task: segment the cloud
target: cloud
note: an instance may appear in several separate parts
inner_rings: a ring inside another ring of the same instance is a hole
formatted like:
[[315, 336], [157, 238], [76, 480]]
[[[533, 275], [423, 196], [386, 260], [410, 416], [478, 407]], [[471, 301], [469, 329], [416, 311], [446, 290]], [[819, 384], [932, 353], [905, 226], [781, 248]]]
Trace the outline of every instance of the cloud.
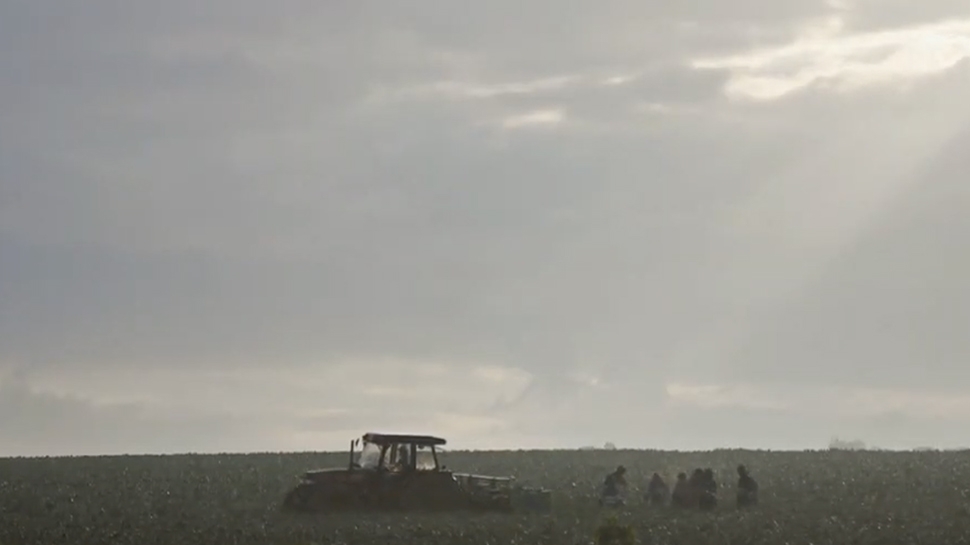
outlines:
[[912, 390], [831, 385], [827, 386], [786, 384], [780, 387], [777, 383], [694, 384], [672, 383], [666, 385], [668, 401], [673, 404], [715, 409], [726, 408], [765, 409], [775, 411], [795, 411], [801, 413], [846, 418], [860, 418], [883, 417], [887, 415], [905, 415], [909, 417], [961, 421], [970, 417], [970, 397], [960, 394], [916, 392]]
[[970, 56], [970, 19], [952, 19], [906, 27], [865, 31], [847, 31], [845, 17], [833, 15], [809, 25], [789, 44], [726, 57], [694, 60], [692, 66], [699, 69], [728, 70], [733, 74], [724, 89], [728, 97], [761, 100], [774, 100], [811, 88], [831, 89], [840, 92], [852, 92], [866, 87], [888, 85], [909, 87], [914, 80], [921, 80], [953, 68]]
[[102, 401], [72, 394], [58, 395], [34, 390], [28, 383], [5, 376], [0, 382], [0, 408], [5, 416], [3, 429], [4, 455], [94, 455], [112, 453], [228, 452], [251, 449], [254, 444], [270, 445], [281, 441], [267, 420], [224, 413], [160, 413], [136, 402], [118, 402]]
[[[9, 402], [26, 408], [17, 435], [0, 441], [27, 450], [182, 448], [321, 448], [373, 427], [442, 429], [462, 444], [586, 444], [637, 436], [648, 421], [676, 444], [699, 444], [747, 418], [763, 422], [770, 432], [751, 431], [743, 440], [798, 440], [791, 421], [827, 440], [838, 421], [773, 405], [792, 381], [935, 396], [969, 378], [952, 368], [967, 352], [956, 329], [963, 294], [958, 244], [964, 235], [960, 148], [967, 121], [963, 13], [945, 1], [932, 2], [920, 23], [896, 21], [906, 6], [749, 1], [650, 5], [622, 0], [586, 5], [492, 3], [472, 8], [434, 0], [403, 8], [370, 2], [348, 4], [175, 1], [159, 9], [99, 0], [56, 16], [43, 3], [0, 3], [0, 107], [0, 366], [24, 369], [23, 385]], [[708, 407], [669, 402], [669, 387], [755, 382], [774, 378], [776, 394], [757, 391], [758, 406], [726, 408], [731, 391], [699, 390]], [[52, 437], [56, 425], [79, 426], [69, 412], [124, 431], [100, 439], [23, 437], [35, 411]], [[892, 433], [904, 433], [929, 417], [910, 406]], [[183, 424], [194, 415], [225, 435]], [[936, 371], [920, 375], [915, 360]]]
[[507, 129], [518, 129], [533, 126], [557, 125], [563, 122], [565, 115], [563, 111], [559, 109], [545, 109], [508, 117], [502, 120], [502, 126]]
[[902, 27], [925, 22], [931, 22], [950, 19], [964, 18], [970, 15], [970, 9], [964, 4], [956, 0], [937, 0], [918, 5], [902, 0], [848, 0], [835, 7], [846, 17], [852, 27], [862, 30]]
[[[497, 399], [517, 396], [532, 378], [525, 371], [489, 366], [466, 369], [416, 362], [380, 362], [287, 368], [279, 372], [267, 368], [210, 370], [192, 374], [161, 369], [138, 369], [132, 367], [10, 371], [0, 379], [0, 404], [11, 419], [4, 432], [12, 438], [8, 453], [66, 453], [155, 452], [257, 450], [318, 450], [337, 447], [367, 431], [441, 433], [458, 448], [488, 447], [490, 434], [503, 434], [508, 423], [486, 410]], [[60, 425], [72, 427], [67, 435], [56, 433]]]
[[555, 91], [559, 91], [573, 84], [581, 82], [580, 77], [573, 75], [562, 75], [549, 77], [528, 81], [516, 81], [501, 83], [475, 83], [457, 80], [436, 82], [408, 88], [398, 89], [390, 96], [383, 96], [379, 93], [369, 98], [370, 101], [388, 102], [397, 98], [402, 100], [410, 98], [414, 99], [425, 98], [431, 99], [448, 98], [456, 100], [472, 100], [491, 99], [521, 95], [547, 95]]

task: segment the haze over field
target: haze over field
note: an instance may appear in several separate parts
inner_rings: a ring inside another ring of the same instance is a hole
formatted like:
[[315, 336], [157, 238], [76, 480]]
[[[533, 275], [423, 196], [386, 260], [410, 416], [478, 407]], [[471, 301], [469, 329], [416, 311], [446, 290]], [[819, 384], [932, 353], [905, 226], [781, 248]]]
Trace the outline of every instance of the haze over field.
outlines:
[[454, 448], [616, 445], [685, 449], [721, 446], [820, 449], [835, 434], [886, 447], [970, 444], [970, 251], [970, 3], [954, 0], [750, 0], [534, 2], [173, 0], [166, 2], [0, 0], [0, 327], [0, 455], [338, 449], [365, 430], [444, 434]]

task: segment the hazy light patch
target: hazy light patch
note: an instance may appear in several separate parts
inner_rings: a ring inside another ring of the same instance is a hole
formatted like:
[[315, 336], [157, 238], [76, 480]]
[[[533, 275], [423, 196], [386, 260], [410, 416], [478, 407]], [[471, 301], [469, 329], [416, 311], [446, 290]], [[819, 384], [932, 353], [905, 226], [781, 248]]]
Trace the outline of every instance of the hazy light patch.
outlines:
[[23, 394], [50, 397], [63, 401], [73, 401], [87, 404], [94, 408], [122, 408], [136, 406], [142, 408], [151, 405], [154, 400], [152, 396], [133, 392], [122, 391], [114, 392], [110, 395], [94, 396], [84, 392], [71, 391], [64, 389], [37, 387], [24, 377], [13, 374], [5, 376], [0, 373], [0, 390], [8, 392], [14, 391]]
[[459, 404], [470, 407], [476, 404], [486, 404], [498, 397], [506, 394], [506, 388], [475, 380], [471, 376], [455, 377], [440, 381], [427, 381], [403, 385], [391, 382], [383, 382], [373, 385], [354, 386], [361, 398], [373, 398], [391, 400], [407, 401], [420, 409]]
[[506, 117], [501, 122], [501, 126], [506, 129], [518, 129], [555, 126], [560, 124], [566, 119], [565, 112], [561, 109], [542, 109], [526, 113]]
[[428, 425], [438, 433], [454, 435], [465, 435], [503, 431], [508, 427], [505, 420], [493, 417], [477, 415], [452, 413], [436, 413]]
[[411, 86], [395, 90], [382, 90], [371, 94], [365, 102], [393, 102], [403, 100], [439, 99], [458, 100], [479, 100], [515, 96], [531, 95], [558, 91], [582, 82], [583, 78], [578, 75], [562, 75], [529, 80], [499, 83], [489, 83], [454, 80], [446, 80]]
[[471, 373], [474, 377], [490, 383], [517, 385], [523, 388], [532, 380], [532, 375], [526, 371], [512, 367], [492, 366], [475, 367]]
[[470, 407], [487, 406], [497, 399], [518, 397], [532, 382], [532, 375], [517, 368], [491, 365], [475, 367], [455, 367], [446, 373], [424, 378], [387, 376], [378, 368], [372, 368], [369, 383], [358, 390], [363, 396], [409, 400], [422, 400], [432, 407], [442, 404], [462, 404]]
[[581, 385], [594, 388], [599, 388], [607, 386], [598, 375], [594, 373], [582, 371], [574, 371], [566, 374], [566, 377], [572, 381]]
[[[372, 426], [359, 432], [370, 431], [377, 431], [385, 433], [404, 433], [429, 434], [444, 437], [448, 442], [446, 449], [457, 450], [508, 447], [517, 442], [504, 437], [499, 440], [495, 435], [506, 432], [510, 427], [507, 421], [499, 418], [461, 413], [436, 413], [428, 417], [425, 423], [405, 426], [386, 421], [375, 420]], [[349, 442], [360, 434], [348, 431], [308, 430], [285, 429], [280, 435], [281, 450], [297, 451], [318, 450], [349, 450]]]
[[405, 399], [421, 398], [425, 397], [425, 393], [415, 388], [390, 386], [366, 386], [361, 391], [362, 395], [374, 397], [389, 397]]
[[270, 449], [274, 451], [289, 452], [345, 451], [349, 452], [351, 441], [359, 437], [360, 433], [348, 433], [344, 431], [298, 430], [282, 427], [277, 433], [275, 437], [278, 441], [278, 446]]
[[970, 56], [970, 20], [950, 20], [907, 28], [852, 34], [845, 32], [843, 18], [835, 16], [810, 24], [792, 43], [778, 47], [758, 50], [732, 56], [698, 59], [691, 63], [696, 70], [727, 70], [733, 73], [724, 90], [729, 97], [767, 101], [778, 99], [813, 86], [840, 92], [849, 92], [878, 85], [901, 84], [946, 71]]
[[371, 93], [362, 101], [366, 104], [377, 105], [388, 105], [404, 101], [448, 100], [453, 101], [480, 101], [529, 96], [554, 95], [577, 89], [591, 90], [623, 86], [640, 79], [642, 74], [634, 72], [618, 72], [607, 76], [592, 74], [568, 74], [517, 81], [497, 82], [498, 83], [455, 79], [443, 80], [396, 88], [379, 88]]
[[197, 369], [189, 380], [180, 370], [111, 368], [103, 367], [74, 371], [63, 369], [40, 370], [18, 380], [7, 378], [4, 383], [22, 384], [34, 392], [84, 400], [94, 405], [134, 404], [151, 411], [184, 414], [234, 414], [245, 418], [314, 419], [340, 421], [337, 417], [355, 414], [364, 418], [379, 418], [382, 408], [399, 400], [407, 403], [409, 416], [433, 425], [437, 414], [445, 407], [472, 416], [485, 416], [486, 409], [498, 399], [518, 397], [529, 385], [532, 376], [519, 369], [497, 365], [446, 365], [433, 362], [410, 362], [392, 359], [288, 368], [283, 373], [272, 369], [246, 368], [219, 370]]
[[337, 416], [349, 415], [353, 412], [351, 409], [345, 408], [333, 408], [335, 409], [317, 410], [313, 410], [295, 413], [297, 417], [310, 419], [319, 418], [327, 418]]
[[788, 408], [788, 404], [783, 401], [777, 393], [763, 390], [750, 385], [714, 385], [683, 383], [676, 382], [665, 385], [665, 390], [670, 402], [675, 405], [692, 405], [706, 408], [737, 407], [780, 410]]
[[549, 78], [545, 78], [522, 82], [515, 82], [499, 84], [481, 84], [477, 85], [458, 82], [442, 82], [432, 86], [432, 90], [441, 94], [462, 98], [491, 98], [509, 95], [525, 95], [548, 91], [560, 90], [573, 83], [578, 81], [579, 77], [575, 75], [567, 75]]
[[93, 399], [109, 399], [126, 398], [149, 404], [170, 405], [205, 405], [219, 404], [246, 412], [252, 409], [251, 402], [268, 399], [284, 402], [284, 406], [292, 406], [292, 410], [302, 410], [301, 402], [309, 401], [313, 409], [319, 409], [320, 395], [325, 392], [344, 392], [351, 384], [359, 391], [369, 385], [376, 386], [383, 383], [406, 384], [433, 382], [437, 380], [453, 380], [464, 371], [464, 367], [452, 367], [436, 362], [407, 361], [393, 358], [376, 358], [369, 360], [359, 360], [313, 364], [292, 364], [280, 372], [272, 368], [248, 367], [224, 368], [203, 365], [195, 369], [189, 379], [181, 370], [104, 365], [87, 370], [40, 368], [31, 372], [27, 379], [37, 391], [59, 395], [76, 395]]
[[858, 388], [847, 392], [843, 399], [844, 410], [857, 414], [876, 416], [892, 413], [931, 418], [963, 418], [970, 417], [970, 396], [882, 389]]
[[668, 114], [673, 113], [673, 108], [665, 104], [652, 102], [643, 102], [635, 104], [634, 108], [637, 112], [647, 114], [652, 114], [656, 115], [661, 114]]
[[[675, 350], [669, 359], [676, 365], [706, 367], [710, 361], [729, 361], [762, 341], [776, 312], [784, 312], [784, 302], [796, 297], [843, 255], [851, 251], [865, 235], [885, 221], [892, 221], [892, 215], [915, 183], [921, 180], [920, 170], [932, 162], [935, 155], [966, 127], [967, 109], [951, 103], [926, 103], [919, 115], [895, 114], [893, 120], [879, 116], [843, 120], [839, 129], [805, 156], [790, 162], [758, 186], [747, 198], [724, 209], [723, 231], [774, 249], [771, 253], [763, 253], [761, 268], [771, 268], [775, 273], [766, 277], [759, 288], [757, 305], [761, 310], [744, 319], [724, 321]], [[906, 131], [897, 130], [899, 123], [906, 124]]]
[[626, 84], [631, 82], [637, 79], [637, 76], [632, 74], [623, 74], [619, 75], [608, 77], [601, 81], [601, 85], [606, 86], [618, 86]]
[[[702, 113], [704, 109], [698, 106], [693, 106], [655, 102], [640, 101], [635, 103], [632, 107], [634, 112], [641, 115], [656, 116], [689, 115]], [[713, 112], [708, 112], [712, 115], [717, 115]]]
[[718, 408], [735, 407], [780, 410], [822, 416], [845, 417], [849, 418], [882, 416], [888, 414], [899, 414], [916, 417], [937, 418], [970, 418], [970, 395], [957, 395], [929, 392], [857, 387], [823, 386], [801, 387], [796, 385], [758, 384], [699, 384], [687, 382], [673, 382], [664, 386], [669, 400], [673, 405], [686, 405], [707, 408]]

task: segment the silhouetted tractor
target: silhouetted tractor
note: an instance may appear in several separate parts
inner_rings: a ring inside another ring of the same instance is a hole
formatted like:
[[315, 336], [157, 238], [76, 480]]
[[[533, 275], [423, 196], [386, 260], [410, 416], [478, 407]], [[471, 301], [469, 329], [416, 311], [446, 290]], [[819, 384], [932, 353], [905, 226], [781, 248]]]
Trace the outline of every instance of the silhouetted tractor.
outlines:
[[551, 491], [514, 485], [514, 477], [500, 477], [451, 472], [439, 463], [437, 448], [446, 444], [445, 439], [433, 436], [368, 433], [351, 442], [348, 468], [310, 470], [305, 473], [301, 482], [287, 494], [283, 502], [283, 509], [293, 512], [318, 513], [349, 511], [457, 511], [461, 510], [491, 512], [548, 512], [551, 508]]

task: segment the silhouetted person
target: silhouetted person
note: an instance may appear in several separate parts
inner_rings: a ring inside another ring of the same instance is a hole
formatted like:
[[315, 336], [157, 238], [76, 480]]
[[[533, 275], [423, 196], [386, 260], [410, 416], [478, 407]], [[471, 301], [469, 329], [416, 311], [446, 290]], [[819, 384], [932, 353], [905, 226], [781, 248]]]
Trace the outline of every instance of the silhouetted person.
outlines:
[[700, 481], [698, 505], [700, 509], [706, 511], [713, 510], [717, 505], [717, 485], [712, 468], [707, 468], [702, 472]]
[[680, 508], [688, 509], [693, 507], [693, 496], [690, 484], [687, 477], [686, 473], [682, 472], [677, 475], [677, 480], [674, 486], [671, 498], [671, 502], [673, 506]]
[[689, 489], [691, 493], [691, 505], [694, 509], [698, 507], [701, 493], [704, 487], [703, 480], [704, 482], [704, 471], [700, 468], [696, 468], [688, 479]]
[[688, 476], [685, 472], [682, 472], [677, 474], [677, 479], [674, 486], [671, 497], [671, 503], [677, 507], [688, 508], [692, 507], [692, 498], [693, 494]]
[[737, 469], [739, 477], [737, 491], [737, 506], [740, 508], [756, 505], [758, 502], [758, 485], [754, 478], [751, 477], [747, 469], [744, 465], [739, 465]]
[[670, 492], [668, 485], [663, 480], [655, 471], [648, 486], [646, 497], [648, 504], [653, 505], [665, 505]]
[[610, 473], [604, 480], [604, 492], [609, 495], [619, 494], [622, 489], [625, 488], [627, 484], [625, 479], [626, 469], [623, 465], [619, 465], [614, 472]]
[[600, 504], [611, 505], [622, 504], [623, 500], [622, 496], [626, 489], [627, 483], [625, 477], [626, 469], [623, 465], [619, 465], [616, 470], [607, 475], [604, 481]]

